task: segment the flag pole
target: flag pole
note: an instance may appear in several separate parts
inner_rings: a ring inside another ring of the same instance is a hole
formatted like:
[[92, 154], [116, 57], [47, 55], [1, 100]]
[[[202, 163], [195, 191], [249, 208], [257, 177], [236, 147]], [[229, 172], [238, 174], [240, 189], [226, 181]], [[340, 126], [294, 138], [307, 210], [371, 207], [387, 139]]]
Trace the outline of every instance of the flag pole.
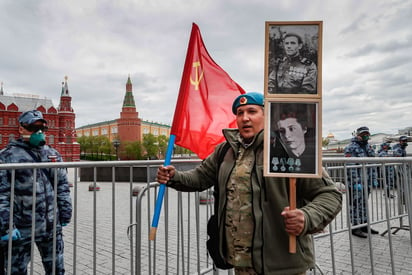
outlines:
[[[163, 199], [166, 188], [166, 184], [160, 184], [160, 185], [156, 202], [155, 207], [152, 223], [149, 236], [149, 240], [155, 240], [159, 220], [162, 207]], [[171, 158], [175, 141], [175, 135], [171, 134], [169, 138], [169, 140], [165, 158], [164, 165], [164, 166], [168, 166], [171, 162]]]
[[[296, 178], [289, 178], [289, 200], [290, 206], [289, 204], [289, 209], [292, 210], [296, 209]], [[294, 254], [296, 253], [296, 236], [291, 234], [289, 234], [289, 253]]]

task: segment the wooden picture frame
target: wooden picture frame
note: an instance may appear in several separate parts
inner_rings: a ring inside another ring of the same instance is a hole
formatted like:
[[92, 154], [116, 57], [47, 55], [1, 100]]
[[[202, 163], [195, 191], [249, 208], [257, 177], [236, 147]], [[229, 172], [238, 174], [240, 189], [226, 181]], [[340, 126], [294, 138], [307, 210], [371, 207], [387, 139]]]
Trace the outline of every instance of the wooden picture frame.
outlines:
[[322, 85], [321, 77], [322, 73], [322, 29], [323, 25], [322, 21], [294, 21], [290, 22], [266, 22], [265, 27], [265, 73], [264, 92], [266, 98], [277, 97], [321, 97]]
[[265, 99], [265, 126], [264, 149], [264, 176], [271, 177], [312, 178], [319, 178], [322, 174], [322, 165], [321, 110], [321, 100], [317, 99], [304, 99], [300, 98], [292, 99], [279, 99]]

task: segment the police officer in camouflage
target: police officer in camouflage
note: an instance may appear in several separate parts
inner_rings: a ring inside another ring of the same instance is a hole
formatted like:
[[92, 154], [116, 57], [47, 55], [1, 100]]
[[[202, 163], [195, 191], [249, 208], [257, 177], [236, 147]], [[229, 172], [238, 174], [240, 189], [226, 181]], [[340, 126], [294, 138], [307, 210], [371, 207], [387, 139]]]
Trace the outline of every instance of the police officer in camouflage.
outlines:
[[293, 94], [316, 94], [317, 84], [317, 69], [316, 64], [307, 58], [300, 55], [300, 51], [304, 45], [301, 37], [294, 33], [287, 33], [283, 39], [283, 44], [286, 56], [275, 61], [274, 68], [269, 74], [268, 85], [268, 93]]
[[[393, 165], [385, 165], [385, 169], [386, 189], [386, 196], [389, 198], [395, 198], [395, 195], [390, 192], [390, 190], [393, 190], [395, 185], [394, 183], [395, 179], [395, 174]], [[378, 151], [378, 157], [389, 157], [393, 156], [389, 153], [390, 148], [391, 148], [389, 143], [385, 142], [380, 145], [381, 148]]]
[[[352, 226], [363, 224], [366, 224], [368, 220], [367, 203], [372, 185], [377, 185], [377, 173], [375, 168], [367, 168], [367, 179], [363, 178], [363, 173], [362, 168], [347, 168], [347, 188], [349, 192], [349, 199], [350, 215]], [[370, 132], [368, 127], [364, 126], [357, 129], [356, 136], [352, 138], [351, 143], [345, 147], [344, 152], [345, 157], [375, 157], [375, 152], [371, 146], [367, 143], [370, 137]], [[367, 234], [368, 230], [367, 226], [364, 226], [352, 229], [352, 234], [361, 238], [367, 238]], [[371, 228], [370, 227], [371, 234], [379, 234], [379, 232]], [[364, 188], [366, 188], [367, 196], [365, 196]]]
[[399, 143], [393, 146], [393, 155], [396, 157], [406, 157], [406, 148], [408, 145], [408, 137], [404, 135], [399, 137]]
[[[410, 172], [410, 166], [408, 165], [404, 166], [402, 165], [398, 165], [400, 166], [396, 166], [395, 177], [395, 181], [397, 184], [401, 183], [399, 192], [401, 196], [401, 200], [405, 203], [404, 193], [403, 189], [404, 189], [402, 182], [404, 182], [404, 174], [408, 175], [408, 169]], [[398, 143], [393, 146], [393, 156], [396, 157], [407, 157], [406, 148], [408, 145], [408, 136], [404, 135], [403, 135], [399, 137], [399, 143]]]
[[[34, 240], [40, 253], [46, 274], [53, 274], [53, 248], [54, 230], [56, 237], [55, 274], [64, 274], [64, 270], [62, 227], [67, 225], [71, 221], [72, 209], [69, 186], [65, 168], [42, 168], [37, 170], [29, 169], [16, 169], [14, 177], [11, 170], [0, 170], [0, 233], [2, 245], [6, 245], [12, 240], [12, 252], [10, 260], [5, 252], [6, 269], [9, 259], [11, 263], [11, 274], [26, 274], [31, 252], [32, 222], [34, 222]], [[19, 128], [20, 138], [11, 141], [0, 153], [0, 163], [29, 163], [62, 161], [61, 155], [54, 149], [46, 144], [45, 133], [47, 129], [47, 122], [40, 111], [34, 110], [22, 113], [19, 118]], [[13, 204], [13, 220], [9, 221], [12, 202]], [[33, 206], [35, 211], [35, 217], [32, 216]], [[58, 203], [54, 203], [56, 193]]]

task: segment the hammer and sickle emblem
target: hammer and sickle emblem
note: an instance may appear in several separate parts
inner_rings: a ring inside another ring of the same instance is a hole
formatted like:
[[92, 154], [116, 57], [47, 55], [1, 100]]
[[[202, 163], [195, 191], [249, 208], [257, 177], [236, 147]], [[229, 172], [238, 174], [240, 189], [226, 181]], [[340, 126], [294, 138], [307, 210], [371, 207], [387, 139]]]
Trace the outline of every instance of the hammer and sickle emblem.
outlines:
[[195, 79], [193, 80], [191, 75], [190, 79], [190, 83], [195, 86], [195, 90], [199, 90], [199, 85], [203, 77], [203, 71], [201, 71], [200, 77], [199, 75], [199, 71], [201, 68], [200, 62], [198, 60], [197, 62], [193, 62], [193, 68], [195, 68]]

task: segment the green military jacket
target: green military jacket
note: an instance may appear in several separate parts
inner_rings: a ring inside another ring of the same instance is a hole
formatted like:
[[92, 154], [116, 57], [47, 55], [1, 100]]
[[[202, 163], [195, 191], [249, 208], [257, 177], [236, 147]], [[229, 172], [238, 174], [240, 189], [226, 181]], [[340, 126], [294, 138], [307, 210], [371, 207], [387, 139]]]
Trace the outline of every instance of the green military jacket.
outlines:
[[[263, 130], [255, 138], [254, 143], [247, 148], [255, 151], [255, 160], [251, 178], [254, 227], [252, 250], [252, 261], [254, 269], [261, 274], [294, 274], [303, 272], [315, 266], [312, 239], [311, 234], [323, 230], [341, 210], [342, 195], [325, 171], [322, 178], [297, 178], [296, 193], [297, 207], [303, 211], [305, 216], [305, 224], [303, 232], [297, 238], [297, 249], [295, 254], [289, 254], [289, 237], [286, 231], [281, 213], [285, 207], [289, 205], [289, 178], [273, 177], [263, 177]], [[218, 195], [219, 204], [218, 209], [219, 232], [221, 241], [225, 239], [224, 228], [224, 222], [226, 201], [226, 186], [237, 157], [238, 149], [240, 145], [239, 138], [239, 133], [237, 129], [224, 129], [223, 132], [228, 143], [232, 146], [226, 153], [219, 169], [218, 167], [219, 153], [224, 143], [218, 145], [213, 153], [203, 161], [201, 165], [189, 171], [177, 171], [168, 186], [180, 191], [202, 191], [212, 187], [217, 180], [220, 191]], [[226, 244], [224, 241], [219, 244], [222, 255]]]

